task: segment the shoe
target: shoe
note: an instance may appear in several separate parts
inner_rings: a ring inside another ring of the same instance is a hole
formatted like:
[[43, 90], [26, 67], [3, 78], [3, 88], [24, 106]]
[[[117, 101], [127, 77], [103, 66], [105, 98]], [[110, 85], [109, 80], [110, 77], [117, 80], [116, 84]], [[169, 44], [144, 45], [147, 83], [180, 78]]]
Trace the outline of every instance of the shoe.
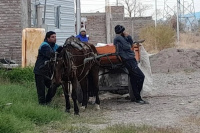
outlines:
[[134, 102], [141, 104], [149, 104], [149, 102], [145, 101], [141, 99], [142, 100], [137, 100]]

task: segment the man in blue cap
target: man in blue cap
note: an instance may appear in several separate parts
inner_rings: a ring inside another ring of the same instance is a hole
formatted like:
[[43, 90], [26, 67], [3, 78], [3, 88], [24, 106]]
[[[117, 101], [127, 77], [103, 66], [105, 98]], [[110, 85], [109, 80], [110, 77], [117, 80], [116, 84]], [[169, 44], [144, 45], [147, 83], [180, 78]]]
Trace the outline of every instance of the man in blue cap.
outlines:
[[134, 96], [135, 96], [135, 102], [141, 104], [148, 104], [148, 102], [144, 101], [141, 97], [140, 93], [143, 87], [144, 80], [145, 76], [138, 66], [137, 62], [135, 58], [135, 54], [131, 49], [132, 46], [134, 42], [133, 43], [132, 37], [125, 32], [125, 28], [121, 25], [117, 25], [116, 27], [115, 25], [115, 30], [116, 36], [114, 39], [114, 44], [116, 47], [117, 52], [121, 58], [126, 68], [128, 69], [129, 73], [130, 80]]

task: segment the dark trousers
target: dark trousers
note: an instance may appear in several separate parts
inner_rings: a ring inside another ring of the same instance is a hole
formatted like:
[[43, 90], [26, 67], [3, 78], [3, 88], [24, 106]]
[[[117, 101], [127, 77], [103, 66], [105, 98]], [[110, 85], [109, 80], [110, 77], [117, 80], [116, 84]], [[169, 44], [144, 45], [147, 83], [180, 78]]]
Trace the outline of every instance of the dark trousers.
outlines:
[[46, 102], [46, 96], [45, 92], [46, 88], [50, 89], [51, 84], [51, 80], [48, 79], [41, 75], [35, 74], [35, 79], [37, 91], [38, 99], [39, 104], [46, 104], [47, 100]]
[[136, 100], [141, 100], [141, 97], [140, 93], [143, 87], [144, 80], [145, 76], [138, 66], [136, 59], [132, 59], [130, 60], [126, 60], [125, 62], [125, 66], [128, 70], [129, 72], [130, 80], [132, 87], [133, 92]]

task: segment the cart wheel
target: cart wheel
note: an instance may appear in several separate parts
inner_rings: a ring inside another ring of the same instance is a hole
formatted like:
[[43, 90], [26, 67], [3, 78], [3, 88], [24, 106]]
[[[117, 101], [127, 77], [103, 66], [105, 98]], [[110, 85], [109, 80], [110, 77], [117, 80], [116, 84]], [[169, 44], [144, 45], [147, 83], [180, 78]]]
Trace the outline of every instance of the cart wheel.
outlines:
[[130, 77], [128, 75], [128, 87], [130, 99], [133, 103], [135, 100], [135, 99], [132, 88], [130, 80]]

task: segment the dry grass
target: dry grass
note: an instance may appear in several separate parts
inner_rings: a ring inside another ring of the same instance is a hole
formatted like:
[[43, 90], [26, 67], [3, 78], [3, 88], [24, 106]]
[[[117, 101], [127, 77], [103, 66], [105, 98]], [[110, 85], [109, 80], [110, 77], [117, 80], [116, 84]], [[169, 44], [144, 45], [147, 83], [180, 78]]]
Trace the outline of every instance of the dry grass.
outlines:
[[140, 37], [141, 39], [145, 39], [144, 46], [146, 50], [150, 53], [156, 53], [164, 49], [174, 47], [175, 45], [175, 32], [170, 26], [166, 25], [159, 25], [155, 28], [154, 26], [148, 26], [143, 28], [140, 33]]
[[177, 48], [186, 49], [200, 49], [200, 33], [181, 33], [180, 36], [180, 43], [176, 46]]
[[186, 120], [186, 121], [197, 125], [198, 126], [200, 126], [200, 117], [198, 116], [191, 116], [187, 119]]
[[181, 49], [200, 49], [200, 31], [195, 33], [188, 32], [184, 33], [180, 33], [180, 41], [178, 45], [176, 41], [176, 33], [173, 29], [166, 25], [158, 25], [156, 29], [155, 28], [154, 26], [148, 26], [143, 28], [140, 33], [140, 38], [146, 40], [143, 45], [144, 45], [145, 49], [150, 53], [157, 53], [162, 50], [167, 48], [174, 47]]
[[164, 128], [156, 128], [143, 125], [145, 126], [138, 126], [140, 127], [133, 125], [128, 125], [119, 124], [111, 126], [110, 126], [105, 129], [99, 132], [102, 133], [179, 133], [183, 132], [179, 129], [172, 128], [168, 127]]

